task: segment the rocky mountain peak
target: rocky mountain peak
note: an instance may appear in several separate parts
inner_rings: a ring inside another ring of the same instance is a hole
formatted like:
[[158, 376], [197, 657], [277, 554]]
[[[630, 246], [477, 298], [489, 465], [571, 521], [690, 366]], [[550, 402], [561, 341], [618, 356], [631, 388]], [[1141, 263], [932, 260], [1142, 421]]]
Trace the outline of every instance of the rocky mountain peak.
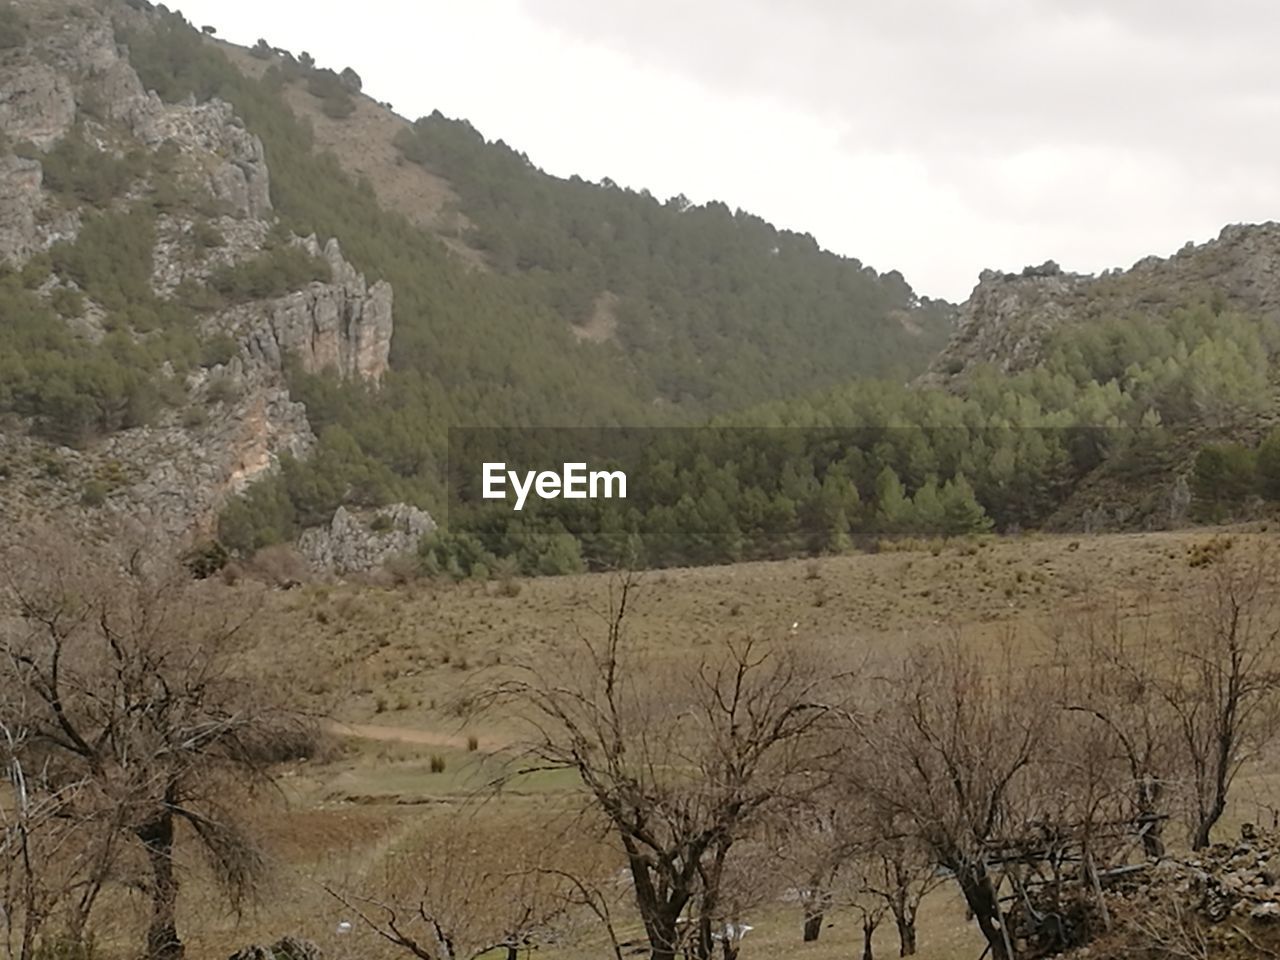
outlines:
[[1280, 224], [1269, 222], [1257, 224], [1234, 224], [1224, 227], [1217, 238], [1198, 245], [1189, 243], [1171, 257], [1146, 257], [1127, 270], [1109, 270], [1097, 275], [1065, 272], [1052, 262], [1015, 273], [986, 270], [958, 314], [955, 335], [919, 382], [926, 385], [942, 385], [976, 365], [990, 365], [1007, 374], [1027, 369], [1039, 361], [1046, 339], [1063, 325], [1104, 316], [1150, 313], [1200, 300], [1210, 300], [1219, 305], [1266, 316], [1280, 315]]

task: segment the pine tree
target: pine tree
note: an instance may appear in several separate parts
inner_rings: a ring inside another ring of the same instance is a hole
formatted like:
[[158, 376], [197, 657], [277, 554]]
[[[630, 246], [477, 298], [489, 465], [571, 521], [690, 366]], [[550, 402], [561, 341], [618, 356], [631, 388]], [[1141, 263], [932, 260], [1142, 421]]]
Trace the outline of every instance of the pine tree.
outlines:
[[936, 477], [930, 475], [912, 497], [914, 523], [919, 532], [926, 534], [936, 534], [945, 530], [947, 525], [947, 519]]
[[977, 500], [973, 489], [963, 474], [958, 474], [941, 488], [940, 495], [945, 533], [952, 535], [959, 535], [989, 531], [994, 525], [982, 506]]
[[876, 478], [877, 508], [876, 512], [877, 524], [882, 532], [891, 533], [905, 532], [912, 520], [912, 508], [902, 484], [894, 470], [886, 465]]

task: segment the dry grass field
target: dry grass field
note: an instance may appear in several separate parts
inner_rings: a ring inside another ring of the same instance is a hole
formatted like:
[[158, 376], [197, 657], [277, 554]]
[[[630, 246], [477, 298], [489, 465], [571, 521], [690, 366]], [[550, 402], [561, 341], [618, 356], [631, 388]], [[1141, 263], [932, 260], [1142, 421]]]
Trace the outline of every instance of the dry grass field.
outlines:
[[[269, 846], [272, 871], [259, 903], [237, 917], [228, 914], [194, 862], [181, 901], [180, 926], [189, 938], [189, 956], [215, 958], [243, 944], [291, 933], [314, 940], [339, 960], [369, 960], [397, 955], [357, 922], [351, 933], [338, 933], [339, 922], [358, 919], [325, 888], [354, 893], [395, 882], [425, 840], [464, 835], [487, 854], [542, 843], [562, 850], [569, 836], [607, 873], [620, 865], [582, 817], [574, 779], [564, 773], [543, 773], [516, 780], [498, 797], [486, 788], [504, 769], [521, 731], [501, 714], [472, 719], [464, 708], [470, 697], [507, 673], [514, 661], [543, 661], [581, 636], [604, 631], [618, 577], [588, 575], [502, 583], [418, 584], [398, 588], [316, 584], [267, 594], [259, 614], [271, 644], [260, 652], [266, 669], [287, 671], [306, 688], [316, 710], [326, 714], [334, 739], [330, 757], [282, 770], [280, 795], [265, 799], [256, 816]], [[753, 637], [844, 661], [852, 654], [872, 661], [921, 638], [956, 632], [964, 644], [985, 650], [1009, 641], [1028, 651], [1042, 648], [1071, 611], [1093, 602], [1134, 610], [1154, 606], [1184, 591], [1204, 573], [1192, 564], [1198, 548], [1216, 536], [1231, 537], [1233, 553], [1254, 551], [1271, 538], [1261, 527], [1226, 532], [991, 539], [919, 545], [914, 549], [822, 559], [655, 572], [640, 576], [627, 622], [628, 634], [646, 665], [676, 672], [718, 639]], [[819, 944], [801, 945], [799, 906], [782, 903], [762, 907], [744, 944], [743, 957], [844, 958], [861, 949], [857, 919], [837, 909]], [[982, 945], [950, 887], [944, 886], [925, 901], [920, 924], [920, 956], [926, 960], [978, 957]], [[1249, 769], [1224, 830], [1245, 819], [1269, 821], [1280, 798], [1267, 763]], [[605, 956], [602, 940], [538, 952], [549, 959]], [[142, 920], [142, 904], [122, 896], [116, 915], [122, 929]], [[897, 954], [891, 922], [876, 940], [883, 956]], [[638, 933], [638, 925], [624, 918], [622, 928]]]

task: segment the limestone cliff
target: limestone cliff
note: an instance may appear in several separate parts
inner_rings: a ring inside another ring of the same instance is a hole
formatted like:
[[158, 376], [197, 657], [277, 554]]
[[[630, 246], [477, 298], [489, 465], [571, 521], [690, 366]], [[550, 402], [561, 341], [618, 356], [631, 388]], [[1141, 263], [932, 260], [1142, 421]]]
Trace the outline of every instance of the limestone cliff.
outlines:
[[[309, 237], [292, 241], [328, 263], [330, 277], [281, 296], [236, 305], [201, 316], [198, 329], [205, 342], [230, 337], [235, 355], [186, 373], [168, 372], [167, 394], [185, 398], [165, 408], [145, 426], [119, 430], [77, 449], [53, 446], [27, 435], [28, 424], [13, 416], [0, 423], [0, 517], [56, 512], [76, 525], [115, 515], [141, 520], [160, 535], [186, 540], [209, 534], [225, 500], [274, 468], [282, 455], [306, 456], [316, 441], [303, 406], [290, 397], [283, 370], [290, 357], [304, 370], [377, 383], [386, 371], [393, 328], [393, 292], [386, 282], [369, 283], [343, 256], [336, 242]], [[93, 211], [51, 191], [45, 173], [50, 152], [74, 135], [109, 157], [165, 155], [166, 173], [185, 194], [208, 198], [200, 217], [168, 208], [155, 221], [152, 287], [159, 300], [175, 300], [186, 289], [203, 287], [217, 271], [258, 258], [277, 227], [272, 206], [269, 163], [262, 144], [223, 101], [167, 103], [145, 88], [116, 37], [120, 21], [146, 26], [148, 13], [119, 4], [69, 7], [65, 0], [24, 0], [20, 10], [29, 27], [24, 44], [0, 52], [0, 260], [18, 268], [57, 243], [75, 239]], [[97, 343], [109, 327], [109, 312], [89, 298], [71, 324], [76, 335]], [[39, 290], [47, 297], [79, 287], [55, 269]], [[133, 194], [115, 201], [115, 210], [143, 201], [155, 185], [144, 181]], [[193, 243], [200, 229], [217, 235], [216, 244]]]
[[236, 333], [247, 355], [256, 362], [281, 370], [284, 355], [295, 357], [306, 372], [320, 373], [330, 369], [345, 379], [361, 379], [376, 383], [386, 373], [393, 327], [393, 291], [384, 280], [371, 285], [343, 258], [337, 241], [331, 238], [322, 250], [313, 235], [302, 242], [309, 252], [328, 261], [334, 280], [330, 283], [317, 283], [275, 300], [225, 314], [217, 321]]

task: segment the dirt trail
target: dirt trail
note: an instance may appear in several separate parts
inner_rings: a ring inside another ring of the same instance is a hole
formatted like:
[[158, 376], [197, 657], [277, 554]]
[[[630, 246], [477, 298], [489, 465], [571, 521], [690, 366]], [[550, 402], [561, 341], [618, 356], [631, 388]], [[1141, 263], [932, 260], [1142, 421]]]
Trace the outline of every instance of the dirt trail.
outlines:
[[[377, 741], [465, 749], [468, 745], [468, 737], [415, 728], [366, 724], [355, 724], [331, 722], [326, 729], [338, 736]], [[479, 737], [478, 748], [487, 752], [499, 751], [510, 745], [508, 741], [490, 737]]]

